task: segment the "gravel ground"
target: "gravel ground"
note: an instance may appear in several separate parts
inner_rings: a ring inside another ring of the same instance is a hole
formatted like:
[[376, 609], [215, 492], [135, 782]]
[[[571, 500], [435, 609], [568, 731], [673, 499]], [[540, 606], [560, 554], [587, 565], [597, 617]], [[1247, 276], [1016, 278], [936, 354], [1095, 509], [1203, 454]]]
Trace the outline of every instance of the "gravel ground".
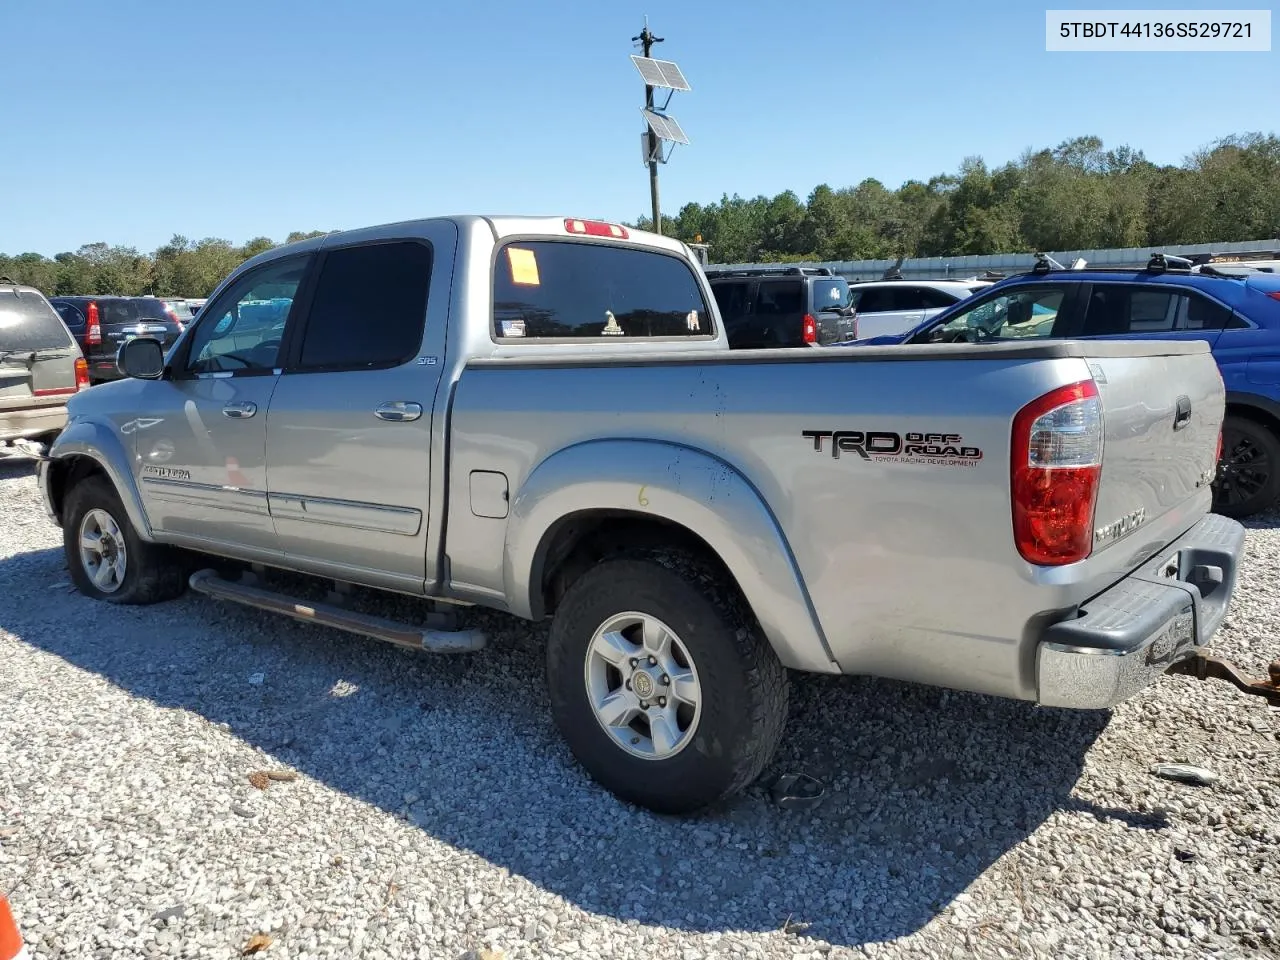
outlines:
[[[725, 810], [681, 822], [630, 809], [589, 782], [556, 736], [542, 686], [541, 629], [500, 617], [483, 618], [499, 642], [479, 656], [433, 658], [193, 596], [151, 608], [119, 608], [88, 601], [69, 586], [57, 531], [44, 516], [28, 463], [0, 465], [0, 879], [36, 957], [237, 957], [257, 933], [272, 938], [260, 958], [650, 957], [1280, 957], [1280, 715], [1224, 685], [1171, 677], [1109, 714], [1076, 713], [883, 681], [798, 677], [784, 749], [766, 779]], [[1252, 525], [1242, 585], [1216, 648], [1258, 672], [1278, 654], [1280, 516]], [[768, 778], [787, 771], [812, 773], [828, 783], [828, 797], [812, 811], [783, 811], [769, 799]], [[1203, 764], [1221, 778], [1206, 788], [1156, 779], [1149, 767], [1162, 760]], [[262, 780], [254, 771], [296, 772], [296, 780]]]

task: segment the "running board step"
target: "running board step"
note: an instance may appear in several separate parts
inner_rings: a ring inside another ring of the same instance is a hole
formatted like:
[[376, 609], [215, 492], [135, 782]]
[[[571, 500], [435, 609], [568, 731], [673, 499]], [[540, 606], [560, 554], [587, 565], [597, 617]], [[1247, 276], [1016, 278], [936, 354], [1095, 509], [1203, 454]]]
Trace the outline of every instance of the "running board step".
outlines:
[[304, 603], [291, 596], [258, 587], [225, 580], [214, 569], [203, 569], [192, 574], [188, 580], [191, 589], [216, 599], [234, 602], [285, 615], [301, 621], [318, 624], [378, 639], [404, 648], [444, 654], [477, 652], [486, 646], [487, 636], [482, 630], [451, 631], [420, 628], [389, 619], [354, 612], [334, 605], [321, 603]]

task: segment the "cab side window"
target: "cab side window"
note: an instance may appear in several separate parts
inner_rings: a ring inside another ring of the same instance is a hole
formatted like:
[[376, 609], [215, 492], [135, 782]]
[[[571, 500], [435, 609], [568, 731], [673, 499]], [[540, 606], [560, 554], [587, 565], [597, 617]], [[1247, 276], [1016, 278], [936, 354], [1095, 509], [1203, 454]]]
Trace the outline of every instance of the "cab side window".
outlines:
[[197, 326], [193, 333], [186, 368], [189, 374], [261, 372], [272, 370], [278, 364], [286, 322], [310, 258], [304, 255], [265, 265], [243, 277], [201, 313]]
[[324, 254], [302, 336], [299, 370], [347, 370], [388, 368], [406, 363], [419, 352], [425, 327], [427, 303], [431, 277], [432, 253], [430, 246], [418, 240], [395, 240], [335, 249]]

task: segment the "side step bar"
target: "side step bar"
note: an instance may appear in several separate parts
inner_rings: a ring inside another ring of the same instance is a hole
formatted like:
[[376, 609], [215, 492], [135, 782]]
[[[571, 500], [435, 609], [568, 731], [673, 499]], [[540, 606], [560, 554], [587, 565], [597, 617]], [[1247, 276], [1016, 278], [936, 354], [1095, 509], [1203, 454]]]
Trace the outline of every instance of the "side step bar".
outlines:
[[192, 574], [188, 580], [191, 589], [216, 599], [234, 602], [285, 615], [301, 621], [318, 624], [378, 639], [404, 648], [444, 654], [477, 652], [485, 647], [488, 637], [483, 631], [471, 630], [452, 631], [414, 627], [397, 621], [350, 611], [334, 605], [322, 603], [307, 604], [287, 595], [258, 587], [225, 580], [214, 569], [203, 569]]

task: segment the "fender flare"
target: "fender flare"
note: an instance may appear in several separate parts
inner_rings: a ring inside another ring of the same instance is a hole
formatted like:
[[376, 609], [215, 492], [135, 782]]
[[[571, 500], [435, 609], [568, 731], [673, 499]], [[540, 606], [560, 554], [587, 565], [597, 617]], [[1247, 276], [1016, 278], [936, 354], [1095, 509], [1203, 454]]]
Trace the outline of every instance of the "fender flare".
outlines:
[[48, 463], [42, 479], [43, 492], [51, 512], [53, 507], [48, 474], [55, 464], [71, 457], [82, 456], [93, 460], [100, 466], [120, 497], [129, 520], [141, 540], [154, 542], [154, 535], [143, 508], [140, 492], [130, 466], [129, 456], [118, 436], [109, 427], [91, 420], [77, 420], [69, 424], [59, 436], [48, 452]]
[[614, 439], [585, 441], [552, 454], [532, 471], [513, 500], [506, 533], [503, 576], [511, 612], [529, 619], [534, 617], [534, 598], [541, 585], [543, 564], [553, 528], [570, 515], [604, 509], [677, 523], [707, 542], [736, 580], [781, 662], [790, 668], [812, 672], [839, 673], [792, 552], [772, 512], [753, 485], [730, 464], [706, 452], [675, 443], [651, 440]]

